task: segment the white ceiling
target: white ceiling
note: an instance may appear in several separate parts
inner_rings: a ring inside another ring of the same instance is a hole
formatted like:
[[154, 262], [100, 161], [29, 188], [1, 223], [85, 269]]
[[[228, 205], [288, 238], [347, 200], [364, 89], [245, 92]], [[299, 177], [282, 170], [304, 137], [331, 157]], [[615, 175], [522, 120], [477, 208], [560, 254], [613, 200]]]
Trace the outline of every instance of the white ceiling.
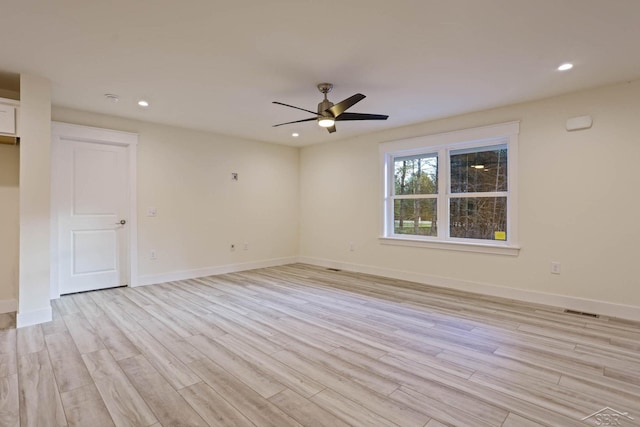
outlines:
[[[637, 52], [640, 35], [640, 0], [182, 0], [41, 0], [1, 1], [2, 23], [0, 27], [0, 72], [37, 74], [52, 80], [53, 104], [57, 105], [295, 146], [330, 141], [452, 115], [530, 100], [640, 77], [640, 56]], [[309, 114], [270, 103], [278, 101], [314, 110], [322, 98], [315, 85], [327, 81], [336, 86], [328, 98], [336, 103], [360, 91], [368, 97], [348, 111], [390, 115], [387, 122], [337, 122], [338, 131], [331, 135], [312, 122], [274, 128], [273, 124], [307, 118]], [[574, 70], [562, 73], [555, 69], [566, 60], [575, 64]], [[104, 93], [118, 94], [121, 102], [114, 104], [104, 100]], [[140, 97], [150, 100], [152, 106], [145, 110], [135, 104]], [[302, 135], [296, 139], [290, 136], [295, 130]]]

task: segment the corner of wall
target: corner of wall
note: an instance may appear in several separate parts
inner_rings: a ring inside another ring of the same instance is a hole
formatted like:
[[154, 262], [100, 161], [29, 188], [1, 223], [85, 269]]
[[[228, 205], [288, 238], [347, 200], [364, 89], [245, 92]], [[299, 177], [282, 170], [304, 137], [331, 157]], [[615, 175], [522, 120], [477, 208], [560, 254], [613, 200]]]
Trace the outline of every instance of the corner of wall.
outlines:
[[48, 322], [52, 320], [52, 310], [51, 306], [44, 308], [40, 309], [26, 312], [18, 312], [16, 318], [16, 324], [17, 328], [19, 328], [38, 324]]

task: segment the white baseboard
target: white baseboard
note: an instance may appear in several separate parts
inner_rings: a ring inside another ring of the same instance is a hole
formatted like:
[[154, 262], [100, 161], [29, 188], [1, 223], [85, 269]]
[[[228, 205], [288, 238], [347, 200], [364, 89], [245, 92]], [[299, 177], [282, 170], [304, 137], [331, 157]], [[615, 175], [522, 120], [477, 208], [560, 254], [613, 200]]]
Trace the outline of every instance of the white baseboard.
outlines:
[[48, 322], [52, 320], [52, 310], [51, 306], [45, 308], [37, 310], [26, 312], [18, 312], [16, 318], [16, 323], [18, 328], [29, 326], [42, 323]]
[[299, 256], [298, 262], [329, 268], [335, 268], [349, 271], [386, 277], [396, 279], [410, 281], [433, 286], [458, 290], [474, 293], [563, 308], [584, 312], [631, 320], [640, 321], [640, 307], [563, 295], [553, 294], [506, 287], [490, 284], [467, 281], [383, 268], [352, 263], [348, 263], [318, 258]]
[[196, 278], [243, 271], [261, 268], [271, 267], [295, 263], [297, 262], [297, 257], [286, 257], [245, 263], [233, 264], [197, 269], [173, 272], [156, 275], [147, 275], [139, 277], [136, 286], [142, 286]]
[[17, 300], [15, 299], [9, 299], [7, 300], [0, 300], [0, 314], [5, 313], [17, 312]]

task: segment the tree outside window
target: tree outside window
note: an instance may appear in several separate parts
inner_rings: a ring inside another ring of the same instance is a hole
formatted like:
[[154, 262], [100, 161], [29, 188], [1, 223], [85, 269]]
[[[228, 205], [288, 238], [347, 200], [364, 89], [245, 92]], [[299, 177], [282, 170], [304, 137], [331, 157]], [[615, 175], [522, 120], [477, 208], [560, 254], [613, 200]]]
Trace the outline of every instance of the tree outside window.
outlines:
[[419, 156], [399, 157], [394, 159], [394, 169], [395, 193], [396, 197], [394, 201], [394, 234], [402, 234], [432, 236], [437, 236], [437, 227], [438, 159], [436, 154]]

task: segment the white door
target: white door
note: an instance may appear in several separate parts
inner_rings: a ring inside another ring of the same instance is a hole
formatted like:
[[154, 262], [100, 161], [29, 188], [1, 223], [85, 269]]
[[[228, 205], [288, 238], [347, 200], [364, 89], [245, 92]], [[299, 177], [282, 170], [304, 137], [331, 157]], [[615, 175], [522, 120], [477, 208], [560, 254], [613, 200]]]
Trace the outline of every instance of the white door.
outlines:
[[64, 294], [127, 285], [128, 247], [128, 217], [129, 209], [128, 156], [127, 147], [74, 140], [66, 140], [60, 142], [57, 148], [58, 154], [57, 180], [58, 232], [58, 261], [59, 293]]

